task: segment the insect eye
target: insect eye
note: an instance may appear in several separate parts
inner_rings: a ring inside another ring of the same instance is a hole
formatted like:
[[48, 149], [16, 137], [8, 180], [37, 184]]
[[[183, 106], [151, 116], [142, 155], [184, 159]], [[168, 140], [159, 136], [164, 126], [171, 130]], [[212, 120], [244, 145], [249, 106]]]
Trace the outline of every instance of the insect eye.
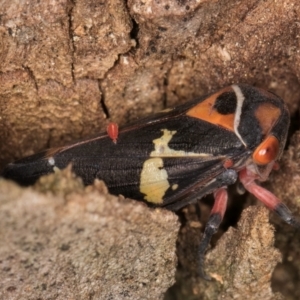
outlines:
[[269, 136], [257, 147], [252, 156], [255, 163], [262, 165], [265, 165], [273, 161], [277, 158], [279, 150], [279, 142], [277, 138], [273, 136]]

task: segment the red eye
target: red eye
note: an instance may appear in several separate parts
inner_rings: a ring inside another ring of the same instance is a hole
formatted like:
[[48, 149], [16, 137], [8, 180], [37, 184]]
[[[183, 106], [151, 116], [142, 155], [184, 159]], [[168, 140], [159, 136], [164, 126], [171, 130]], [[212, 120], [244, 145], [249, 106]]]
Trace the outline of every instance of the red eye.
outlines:
[[262, 165], [265, 165], [273, 161], [277, 158], [279, 150], [279, 142], [277, 138], [273, 136], [269, 136], [257, 147], [252, 156], [255, 163]]

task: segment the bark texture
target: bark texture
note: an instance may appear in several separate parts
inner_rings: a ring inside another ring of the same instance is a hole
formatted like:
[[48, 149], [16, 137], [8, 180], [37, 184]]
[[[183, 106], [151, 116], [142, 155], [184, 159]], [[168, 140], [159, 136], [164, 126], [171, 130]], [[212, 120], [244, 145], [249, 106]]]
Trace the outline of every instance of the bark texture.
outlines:
[[0, 180], [0, 235], [2, 243], [0, 249], [0, 299], [162, 299], [165, 292], [175, 281], [176, 259], [175, 247], [179, 225], [176, 215], [165, 210], [151, 210], [143, 204], [109, 195], [103, 183], [99, 181], [92, 186], [84, 188], [80, 179], [74, 179], [69, 169], [41, 179], [33, 188], [22, 189], [14, 184]]
[[[247, 83], [273, 91], [286, 100], [292, 115], [291, 133], [299, 129], [300, 73], [300, 8], [298, 0], [273, 1], [247, 0], [235, 1], [205, 0], [77, 0], [13, 1], [2, 0], [0, 9], [0, 167], [11, 161], [49, 147], [63, 145], [76, 139], [104, 131], [109, 120], [116, 122], [121, 126], [137, 118], [183, 102], [233, 83]], [[22, 189], [4, 181], [0, 181], [1, 215], [0, 239], [6, 243], [1, 246], [0, 291], [5, 299], [30, 299], [52, 294], [54, 298], [99, 299], [109, 299], [109, 291], [115, 292], [112, 299], [159, 299], [173, 282], [174, 259], [174, 240], [178, 227], [175, 216], [170, 213], [153, 211], [142, 205], [118, 200], [98, 191], [97, 186], [65, 192], [66, 184], [58, 194], [52, 188], [59, 183], [47, 180], [32, 189]], [[290, 299], [299, 299], [300, 264], [298, 246], [299, 234], [276, 219], [276, 244], [284, 256], [281, 264], [276, 267], [271, 290], [271, 273], [280, 258], [273, 246], [273, 231], [268, 223], [266, 210], [259, 208], [247, 210], [236, 229], [230, 229], [207, 258], [208, 271], [214, 273], [217, 280], [208, 284], [200, 281], [195, 271], [196, 247], [209, 209], [202, 205], [202, 217], [200, 223], [189, 209], [183, 214], [185, 219], [178, 242], [180, 267], [177, 273], [177, 283], [168, 295], [184, 295], [193, 299], [211, 299], [237, 297], [273, 299], [280, 298], [278, 291]], [[296, 134], [282, 161], [282, 169], [270, 179], [270, 188], [299, 215], [299, 134]], [[121, 236], [129, 234], [124, 250], [117, 251], [122, 243]], [[168, 263], [162, 267], [162, 260], [153, 265], [162, 256]], [[60, 180], [68, 179], [70, 175], [61, 175]], [[155, 218], [153, 227], [146, 221]], [[145, 264], [134, 263], [131, 256]], [[148, 249], [138, 255], [137, 249]], [[144, 229], [134, 231], [136, 225]], [[103, 275], [99, 270], [105, 270], [107, 275]]]

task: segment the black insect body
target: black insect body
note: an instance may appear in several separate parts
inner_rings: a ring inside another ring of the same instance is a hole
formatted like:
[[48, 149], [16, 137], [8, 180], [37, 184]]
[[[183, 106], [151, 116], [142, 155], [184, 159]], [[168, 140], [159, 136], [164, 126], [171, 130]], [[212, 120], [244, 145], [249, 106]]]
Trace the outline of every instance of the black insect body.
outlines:
[[211, 238], [220, 225], [227, 206], [227, 186], [236, 182], [238, 178], [245, 188], [288, 223], [300, 228], [299, 224], [285, 205], [274, 195], [257, 184], [256, 181], [266, 181], [276, 162], [281, 155], [286, 141], [289, 124], [289, 113], [283, 101], [277, 95], [246, 85], [233, 85], [207, 97], [199, 98], [170, 110], [163, 111], [151, 117], [139, 121], [134, 124], [120, 129], [113, 123], [107, 128], [107, 132], [95, 137], [67, 146], [46, 151], [20, 160], [7, 166], [1, 175], [24, 185], [33, 184], [40, 176], [53, 172], [54, 168], [64, 169], [71, 162], [73, 171], [82, 178], [86, 185], [92, 184], [96, 178], [104, 180], [111, 194], [121, 194], [127, 197], [144, 201], [152, 205], [166, 208], [172, 210], [177, 210], [200, 199], [207, 194], [213, 193], [215, 200], [200, 246], [200, 273], [207, 278], [203, 270], [204, 255]]

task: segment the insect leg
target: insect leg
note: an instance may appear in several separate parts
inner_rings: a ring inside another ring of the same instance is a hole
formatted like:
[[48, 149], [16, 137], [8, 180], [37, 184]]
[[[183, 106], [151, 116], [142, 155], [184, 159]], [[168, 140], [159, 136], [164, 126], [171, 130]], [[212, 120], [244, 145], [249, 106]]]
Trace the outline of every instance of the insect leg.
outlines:
[[226, 188], [223, 187], [218, 189], [214, 192], [214, 196], [215, 200], [209, 219], [206, 225], [205, 230], [199, 247], [200, 263], [199, 261], [200, 266], [199, 270], [200, 276], [207, 280], [211, 280], [210, 276], [206, 274], [204, 270], [204, 266], [205, 252], [209, 244], [212, 237], [217, 231], [226, 211], [228, 196]]
[[243, 184], [246, 190], [253, 194], [256, 198], [266, 205], [270, 210], [274, 211], [287, 223], [299, 229], [300, 229], [300, 222], [296, 220], [296, 219], [286, 205], [285, 205], [273, 194], [264, 188], [256, 184], [254, 180], [256, 179], [255, 174], [252, 174], [245, 169], [239, 172], [239, 176], [240, 180]]

